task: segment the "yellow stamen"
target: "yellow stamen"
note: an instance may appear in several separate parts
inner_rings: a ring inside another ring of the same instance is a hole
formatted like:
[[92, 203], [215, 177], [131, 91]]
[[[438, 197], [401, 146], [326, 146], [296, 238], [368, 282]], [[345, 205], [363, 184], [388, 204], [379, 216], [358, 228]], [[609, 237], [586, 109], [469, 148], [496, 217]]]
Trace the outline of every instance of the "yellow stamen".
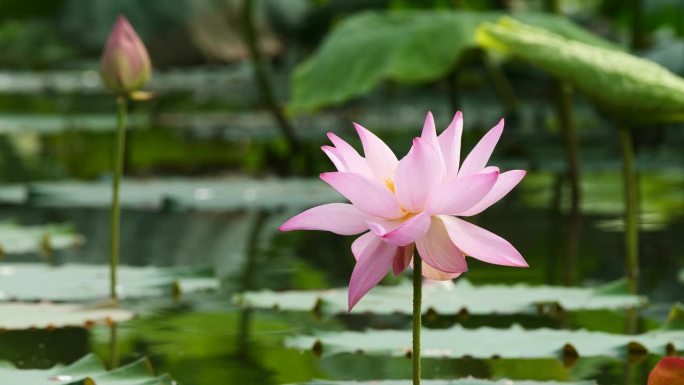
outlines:
[[395, 186], [393, 180], [390, 178], [386, 178], [384, 182], [387, 187], [393, 192], [391, 193], [395, 193]]

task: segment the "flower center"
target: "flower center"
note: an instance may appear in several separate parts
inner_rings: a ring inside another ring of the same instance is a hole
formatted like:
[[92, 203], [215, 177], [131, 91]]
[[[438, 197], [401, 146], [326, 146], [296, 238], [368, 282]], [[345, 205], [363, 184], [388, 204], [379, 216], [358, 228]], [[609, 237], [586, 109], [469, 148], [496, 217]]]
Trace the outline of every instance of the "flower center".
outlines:
[[394, 183], [392, 179], [388, 177], [389, 178], [386, 178], [384, 182], [388, 189], [393, 193], [395, 193], [395, 187]]

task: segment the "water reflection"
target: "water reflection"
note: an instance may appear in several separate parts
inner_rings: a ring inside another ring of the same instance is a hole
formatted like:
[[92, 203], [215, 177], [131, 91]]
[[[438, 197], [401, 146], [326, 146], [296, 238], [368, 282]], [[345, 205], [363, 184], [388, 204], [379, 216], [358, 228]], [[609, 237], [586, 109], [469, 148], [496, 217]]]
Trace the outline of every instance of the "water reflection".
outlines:
[[[348, 248], [353, 239], [313, 232], [278, 235], [274, 228], [288, 213], [262, 211], [215, 214], [168, 210], [160, 212], [125, 211], [123, 216], [122, 263], [135, 265], [214, 266], [227, 290], [214, 294], [196, 294], [176, 301], [172, 299], [124, 303], [142, 314], [138, 319], [113, 328], [73, 329], [0, 333], [0, 357], [27, 367], [47, 367], [54, 363], [69, 363], [91, 350], [111, 359], [111, 366], [128, 362], [142, 355], [150, 356], [158, 372], [170, 372], [182, 385], [197, 385], [210, 383], [279, 384], [318, 378], [355, 379], [410, 378], [410, 361], [404, 358], [382, 358], [348, 354], [328, 358], [286, 349], [281, 344], [286, 336], [318, 330], [361, 330], [367, 328], [409, 328], [409, 317], [358, 315], [331, 317], [317, 314], [251, 310], [232, 306], [232, 294], [245, 289], [303, 289], [345, 286], [354, 263]], [[527, 282], [533, 284], [583, 285], [614, 280], [622, 276], [621, 233], [600, 228], [598, 224], [613, 216], [548, 210], [527, 205], [527, 195], [517, 195], [477, 218], [478, 224], [513, 241], [524, 252], [532, 269], [505, 270], [469, 259], [471, 270], [467, 276], [474, 284]], [[476, 359], [425, 360], [424, 367], [425, 379], [464, 376], [565, 380], [595, 378], [604, 383], [640, 384], [656, 358], [649, 356], [634, 360], [583, 358], [563, 361], [562, 357], [544, 360]], [[654, 327], [636, 312], [593, 311], [569, 313], [560, 311], [539, 315], [426, 317], [426, 328], [445, 328], [457, 323], [469, 329], [481, 326], [508, 327], [516, 323], [528, 328], [585, 328], [616, 333], [635, 333]], [[679, 258], [678, 238], [684, 229], [682, 217], [672, 217], [667, 226], [644, 234], [642, 291], [663, 308], [679, 298], [675, 272], [684, 267]], [[50, 263], [106, 263], [106, 233], [106, 210], [6, 207], [4, 214], [22, 223], [71, 222], [89, 241], [76, 251], [56, 251]], [[7, 256], [7, 261], [39, 261], [39, 257]], [[648, 316], [663, 315], [649, 311]]]

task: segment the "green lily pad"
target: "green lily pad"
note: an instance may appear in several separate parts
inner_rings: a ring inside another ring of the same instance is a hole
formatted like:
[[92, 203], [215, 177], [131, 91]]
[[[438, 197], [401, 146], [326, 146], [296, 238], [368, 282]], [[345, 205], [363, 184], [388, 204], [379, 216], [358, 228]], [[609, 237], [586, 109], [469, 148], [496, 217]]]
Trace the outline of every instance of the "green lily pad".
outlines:
[[595, 102], [603, 111], [631, 123], [635, 122], [679, 120], [684, 119], [684, 80], [658, 64], [618, 50], [609, 49], [566, 38], [550, 30], [522, 23], [511, 18], [503, 17], [496, 23], [484, 23], [477, 33], [477, 41], [485, 47], [501, 51], [539, 67], [556, 77], [569, 82]]
[[[264, 179], [260, 180], [236, 177], [221, 179], [183, 179], [179, 178], [138, 180], [128, 179], [123, 181], [121, 187], [121, 204], [123, 208], [146, 209], [158, 209], [162, 207], [193, 209], [204, 211], [220, 211], [259, 208], [303, 207], [343, 200], [342, 196], [321, 181], [310, 179]], [[24, 185], [11, 185], [0, 188], [0, 202], [21, 204], [29, 201], [36, 205], [52, 207], [109, 207], [111, 200], [111, 186], [109, 182], [73, 182], [33, 183], [29, 188]]]
[[[376, 11], [359, 13], [344, 19], [327, 37], [325, 41], [312, 57], [297, 67], [292, 78], [292, 100], [289, 108], [294, 111], [309, 111], [328, 105], [338, 104], [371, 91], [383, 81], [388, 80], [410, 83], [433, 81], [445, 77], [455, 66], [468, 49], [477, 48], [475, 33], [480, 24], [487, 21], [493, 22], [504, 14], [499, 12], [453, 11]], [[524, 14], [517, 16], [526, 22], [549, 29], [569, 38], [597, 45], [615, 47], [608, 42], [574, 24], [566, 18], [548, 14]], [[344, 77], [334, 75], [344, 73]]]
[[[437, 284], [425, 286], [423, 297], [423, 312], [430, 310], [444, 315], [455, 314], [465, 311], [471, 314], [515, 314], [536, 312], [539, 306], [553, 304], [569, 311], [607, 309], [611, 310], [643, 306], [646, 302], [646, 297], [629, 294], [624, 281], [619, 281], [595, 288], [579, 288], [548, 286], [531, 286], [524, 284], [512, 285], [489, 285], [475, 286], [465, 279], [458, 279], [455, 284]], [[242, 305], [258, 308], [274, 308], [293, 311], [306, 311], [318, 309], [335, 314], [347, 314], [347, 288], [337, 288], [328, 290], [274, 292], [270, 291], [246, 292], [236, 297], [236, 301]], [[412, 314], [412, 304], [409, 299], [412, 295], [412, 287], [409, 283], [395, 286], [380, 286], [371, 290], [357, 306], [352, 314], [372, 313], [377, 314]], [[608, 287], [617, 290], [606, 291]]]
[[125, 309], [109, 307], [88, 307], [80, 305], [70, 304], [32, 303], [8, 302], [10, 303], [0, 303], [0, 330], [48, 329], [71, 327], [87, 327], [97, 324], [109, 324], [127, 321], [134, 317], [133, 313]]
[[[470, 378], [447, 380], [421, 380], [421, 383], [427, 385], [596, 385], [596, 381], [568, 382], [544, 381], [516, 381], [504, 379], [498, 380], [489, 380]], [[412, 385], [412, 380], [391, 380], [369, 381], [343, 381], [321, 380], [314, 380], [309, 382], [296, 385]]]
[[[494, 357], [511, 358], [552, 358], [567, 359], [580, 357], [619, 357], [631, 354], [670, 354], [684, 349], [684, 330], [681, 326], [682, 311], [675, 313], [664, 328], [637, 335], [624, 335], [582, 330], [562, 330], [545, 328], [528, 330], [516, 325], [506, 329], [484, 327], [476, 329], [466, 329], [458, 325], [448, 329], [423, 329], [421, 337], [422, 342], [421, 353], [424, 357], [443, 358], [458, 358], [466, 356], [485, 359]], [[387, 356], [402, 356], [410, 354], [412, 337], [410, 330], [371, 330], [362, 332], [331, 332], [313, 336], [296, 336], [286, 339], [285, 343], [288, 347], [303, 350], [311, 349], [322, 354], [353, 353]]]
[[21, 226], [10, 222], [0, 222], [0, 252], [7, 254], [17, 254], [35, 252], [44, 252], [48, 253], [56, 249], [63, 249], [78, 246], [84, 242], [83, 237], [75, 232], [71, 226], [63, 225]]
[[143, 358], [129, 364], [107, 372], [103, 363], [94, 354], [89, 354], [68, 366], [57, 366], [45, 370], [33, 369], [29, 370], [17, 369], [8, 363], [0, 363], [0, 382], [4, 384], [25, 385], [49, 385], [53, 384], [68, 385], [172, 385], [176, 383], [166, 374], [158, 376], [154, 375], [151, 365], [147, 359]]
[[[22, 71], [0, 71], [0, 80], [3, 84], [2, 93], [35, 94], [43, 93], [47, 90], [59, 93], [107, 94], [108, 90], [103, 86], [99, 72], [95, 69], [90, 70], [57, 70], [36, 72]], [[161, 72], [155, 72], [148, 89], [154, 92], [195, 92], [199, 89], [226, 92], [229, 88], [244, 93], [245, 83], [249, 84], [250, 74], [241, 70], [223, 69], [202, 69], [198, 70], [173, 70]]]
[[[106, 298], [109, 294], [109, 267], [102, 265], [69, 264], [55, 267], [43, 264], [26, 263], [0, 264], [0, 300], [43, 300], [60, 302], [71, 301], [86, 301]], [[220, 285], [218, 280], [202, 272], [167, 268], [118, 266], [119, 298], [126, 299], [188, 293], [200, 291], [217, 290]]]

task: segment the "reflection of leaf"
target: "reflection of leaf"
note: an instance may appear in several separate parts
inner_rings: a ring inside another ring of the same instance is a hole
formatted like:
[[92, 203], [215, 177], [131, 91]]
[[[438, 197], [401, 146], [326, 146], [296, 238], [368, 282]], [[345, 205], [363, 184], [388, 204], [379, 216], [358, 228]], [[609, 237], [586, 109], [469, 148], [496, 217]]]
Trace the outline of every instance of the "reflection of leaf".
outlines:
[[[486, 327], [475, 329], [466, 329], [458, 325], [448, 329], [426, 329], [421, 333], [422, 345], [421, 352], [425, 357], [444, 358], [455, 358], [469, 356], [476, 358], [502, 357], [507, 358], [561, 358], [568, 359], [579, 356], [586, 357], [617, 357], [634, 353], [666, 354], [684, 348], [684, 330], [671, 326], [676, 324], [676, 320], [671, 320], [670, 327], [637, 335], [623, 335], [583, 330], [524, 329], [517, 325], [507, 329], [497, 329]], [[286, 340], [286, 345], [292, 348], [321, 350], [325, 354], [332, 354], [348, 352], [361, 352], [372, 355], [393, 356], [401, 356], [411, 353], [411, 332], [407, 330], [372, 330], [363, 332], [350, 332], [324, 333], [317, 336], [296, 336]]]
[[7, 254], [37, 252], [48, 252], [55, 249], [61, 249], [73, 247], [80, 245], [83, 241], [83, 237], [75, 232], [69, 225], [20, 226], [13, 223], [4, 222], [0, 222], [0, 248], [1, 252]]
[[[464, 379], [450, 380], [422, 380], [421, 383], [427, 385], [596, 385], [594, 381], [573, 382], [539, 381], [526, 381], [498, 380], [488, 380], [469, 378]], [[372, 381], [367, 382], [349, 381], [314, 380], [310, 382], [296, 385], [412, 385], [411, 380], [394, 380]]]
[[[163, 206], [210, 211], [222, 211], [249, 208], [261, 208], [302, 207], [342, 200], [340, 195], [319, 180], [305, 179], [264, 179], [260, 180], [244, 178], [206, 179], [170, 179], [123, 180], [121, 187], [121, 203], [123, 208], [150, 209], [158, 209]], [[109, 207], [111, 184], [102, 182], [91, 183], [83, 182], [32, 183], [30, 190], [21, 185], [7, 186], [0, 188], [0, 201], [15, 203], [24, 203], [30, 198], [32, 203], [43, 206], [56, 207]]]
[[[630, 295], [626, 289], [619, 292], [604, 293], [602, 288], [576, 288], [545, 286], [531, 286], [520, 284], [511, 286], [503, 285], [492, 285], [474, 286], [464, 279], [459, 279], [454, 286], [442, 285], [426, 286], [423, 301], [424, 312], [430, 309], [440, 314], [456, 314], [463, 310], [471, 314], [510, 314], [535, 312], [538, 305], [549, 304], [557, 304], [567, 310], [617, 309], [642, 306], [645, 302], [645, 297]], [[236, 299], [244, 305], [259, 308], [276, 308], [285, 310], [304, 311], [312, 310], [317, 307], [324, 311], [334, 313], [347, 313], [347, 288], [340, 288], [331, 290], [278, 292], [266, 291], [245, 293]], [[378, 287], [368, 293], [355, 309], [355, 313], [391, 314], [395, 313], [412, 314], [412, 302], [405, 300], [412, 296], [412, 287], [408, 283], [396, 286]]]
[[[64, 301], [82, 301], [106, 298], [109, 294], [109, 266], [71, 264], [55, 267], [42, 264], [18, 263], [17, 264], [0, 264], [0, 299]], [[203, 273], [166, 268], [119, 266], [118, 270], [119, 282], [119, 296], [123, 299], [158, 296], [218, 289], [219, 285], [218, 280]]]
[[144, 358], [129, 364], [107, 372], [104, 366], [95, 355], [90, 354], [68, 366], [56, 366], [50, 369], [42, 370], [23, 370], [15, 369], [11, 364], [0, 363], [0, 382], [4, 384], [29, 385], [46, 385], [50, 384], [77, 385], [95, 384], [100, 385], [171, 385], [175, 383], [168, 375], [154, 376], [149, 361]]
[[[205, 303], [202, 311], [182, 312], [176, 311], [133, 320], [119, 326], [119, 344], [122, 356], [135, 355], [142, 349], [159, 359], [160, 370], [172, 372], [179, 383], [208, 384], [245, 384], [284, 383], [298, 381], [304, 378], [319, 378], [324, 376], [315, 357], [282, 348], [282, 338], [290, 331], [312, 322], [312, 317], [298, 317], [289, 322], [266, 314], [238, 312], [219, 303], [220, 310], [207, 310], [205, 306], [212, 306]], [[94, 329], [97, 349], [108, 348], [109, 332], [103, 328]]]
[[[46, 329], [68, 327], [86, 327], [96, 324], [105, 324], [123, 322], [133, 318], [133, 313], [127, 310], [116, 308], [100, 308], [69, 304], [29, 303], [0, 303], [0, 330], [18, 330], [34, 328], [41, 329]], [[52, 290], [46, 286], [45, 290]]]
[[671, 120], [684, 118], [684, 80], [654, 62], [648, 61], [618, 50], [608, 49], [568, 39], [549, 30], [527, 25], [510, 18], [503, 18], [496, 23], [485, 23], [476, 34], [478, 42], [488, 48], [497, 49], [537, 66], [558, 78], [569, 82], [584, 93], [605, 111], [630, 121]]
[[[475, 32], [479, 24], [486, 21], [494, 21], [503, 14], [496, 12], [438, 11], [414, 11], [366, 12], [346, 18], [330, 34], [315, 55], [296, 69], [293, 78], [293, 94], [290, 109], [297, 111], [311, 110], [327, 105], [340, 103], [353, 97], [365, 94], [375, 88], [383, 80], [395, 80], [405, 82], [422, 82], [440, 79], [453, 70], [465, 50], [475, 47]], [[547, 14], [527, 15], [520, 15], [521, 20], [548, 28], [566, 37], [598, 45], [611, 46], [607, 42], [587, 32], [566, 19]]]

